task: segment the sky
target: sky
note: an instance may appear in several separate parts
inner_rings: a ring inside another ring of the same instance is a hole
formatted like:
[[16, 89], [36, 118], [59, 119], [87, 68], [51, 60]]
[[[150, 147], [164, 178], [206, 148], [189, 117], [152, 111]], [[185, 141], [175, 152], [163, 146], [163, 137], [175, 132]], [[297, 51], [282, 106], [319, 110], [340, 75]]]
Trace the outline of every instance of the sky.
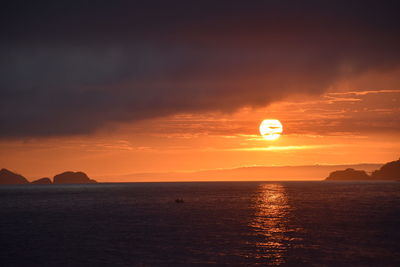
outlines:
[[[246, 166], [289, 166], [323, 164], [382, 163], [400, 158], [400, 49], [399, 21], [396, 1], [158, 1], [32, 1], [9, 1], [1, 9], [0, 67], [0, 166], [11, 169], [30, 177], [52, 176], [66, 170], [81, 170], [94, 177], [106, 176], [108, 181], [113, 181], [113, 176], [135, 173], [192, 171], [236, 168]], [[283, 135], [276, 141], [264, 140], [257, 129], [263, 119], [279, 119], [283, 125]]]

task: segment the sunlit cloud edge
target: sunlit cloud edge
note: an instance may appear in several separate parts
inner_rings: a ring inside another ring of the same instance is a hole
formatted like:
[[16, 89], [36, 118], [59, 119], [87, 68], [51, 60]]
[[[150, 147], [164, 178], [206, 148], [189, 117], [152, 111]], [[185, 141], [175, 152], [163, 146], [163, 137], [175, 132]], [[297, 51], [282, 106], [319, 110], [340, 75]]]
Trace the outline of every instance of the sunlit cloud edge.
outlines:
[[333, 147], [337, 145], [303, 145], [299, 146], [277, 146], [259, 147], [239, 148], [228, 149], [231, 151], [273, 151], [292, 150], [296, 150], [315, 149], [330, 147]]

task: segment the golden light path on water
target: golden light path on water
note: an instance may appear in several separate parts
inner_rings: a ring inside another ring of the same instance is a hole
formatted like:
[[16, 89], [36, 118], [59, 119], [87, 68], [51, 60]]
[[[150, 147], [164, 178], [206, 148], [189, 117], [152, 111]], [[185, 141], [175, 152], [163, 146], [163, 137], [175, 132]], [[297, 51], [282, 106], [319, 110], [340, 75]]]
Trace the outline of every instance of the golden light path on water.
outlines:
[[257, 257], [261, 258], [265, 258], [269, 265], [279, 265], [285, 263], [285, 255], [287, 251], [290, 238], [287, 233], [293, 230], [288, 227], [288, 220], [290, 209], [286, 192], [284, 186], [277, 184], [261, 184], [254, 201], [256, 212], [254, 215], [254, 219], [251, 221], [250, 225], [262, 241], [256, 243], [257, 250]]

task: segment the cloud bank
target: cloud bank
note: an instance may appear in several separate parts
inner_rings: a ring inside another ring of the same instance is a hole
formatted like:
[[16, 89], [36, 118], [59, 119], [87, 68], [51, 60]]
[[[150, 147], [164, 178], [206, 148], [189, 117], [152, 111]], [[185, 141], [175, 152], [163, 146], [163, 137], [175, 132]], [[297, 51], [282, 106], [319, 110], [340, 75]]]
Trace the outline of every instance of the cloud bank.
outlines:
[[357, 75], [370, 71], [388, 71], [399, 67], [400, 53], [399, 21], [395, 1], [250, 1], [198, 1], [142, 1], [95, 1], [66, 1], [21, 3], [13, 0], [0, 11], [3, 25], [0, 46], [0, 138], [7, 138], [83, 134], [90, 133], [113, 122], [135, 121], [183, 112], [197, 112], [217, 110], [229, 112], [244, 106], [261, 106], [297, 93], [319, 94], [340, 79]]

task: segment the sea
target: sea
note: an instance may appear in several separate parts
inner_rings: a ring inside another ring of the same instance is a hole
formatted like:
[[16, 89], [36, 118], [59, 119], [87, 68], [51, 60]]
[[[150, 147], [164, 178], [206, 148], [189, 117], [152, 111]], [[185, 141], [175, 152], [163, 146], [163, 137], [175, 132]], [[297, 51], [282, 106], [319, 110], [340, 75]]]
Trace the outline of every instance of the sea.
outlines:
[[[104, 183], [84, 185], [21, 185], [0, 187], [0, 266], [259, 266], [400, 266], [400, 182], [219, 182], [155, 183]], [[184, 203], [177, 203], [175, 199], [182, 199]]]

